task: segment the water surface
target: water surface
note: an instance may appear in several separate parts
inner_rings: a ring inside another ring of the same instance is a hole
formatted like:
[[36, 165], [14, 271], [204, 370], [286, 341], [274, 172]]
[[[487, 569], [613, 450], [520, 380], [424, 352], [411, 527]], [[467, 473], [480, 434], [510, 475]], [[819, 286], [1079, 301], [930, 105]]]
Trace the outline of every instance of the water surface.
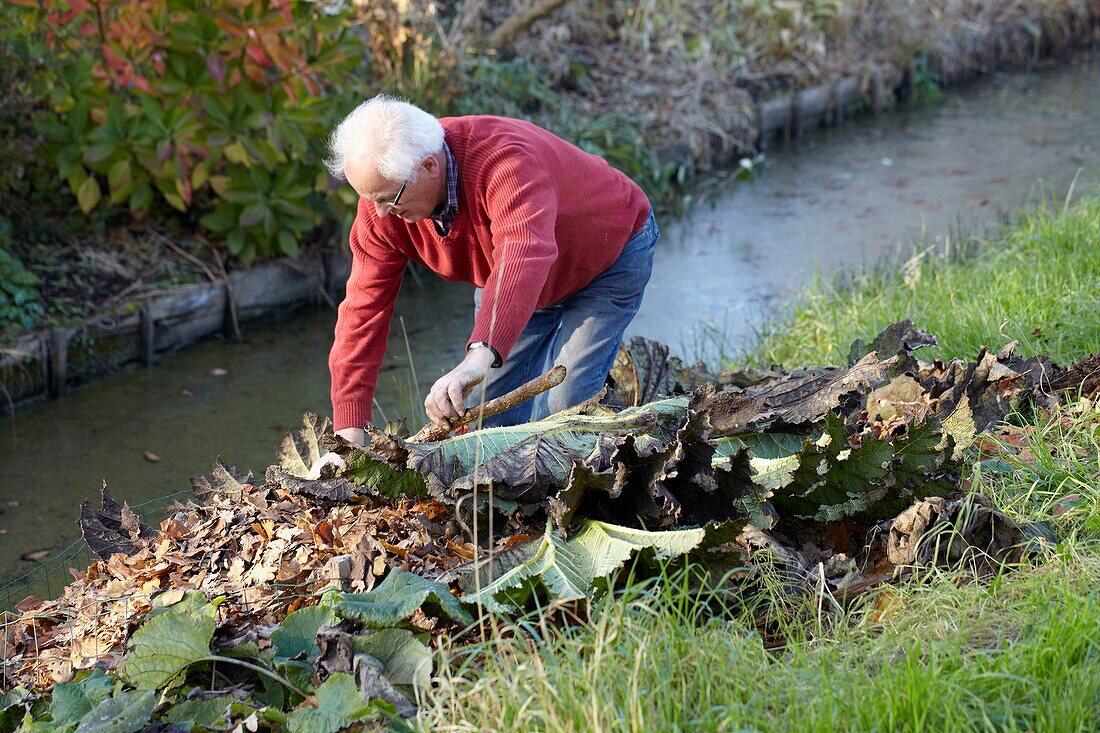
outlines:
[[[1036, 200], [1040, 181], [1062, 194], [1080, 171], [1079, 190], [1100, 184], [1100, 60], [1085, 60], [1072, 65], [1026, 75], [998, 76], [952, 94], [936, 107], [912, 108], [810, 135], [791, 147], [768, 150], [768, 167], [755, 184], [738, 186], [680, 221], [662, 221], [663, 236], [644, 306], [628, 332], [662, 339], [692, 358], [708, 351], [707, 333], [720, 333], [728, 349], [744, 341], [758, 322], [818, 272], [865, 264], [919, 240], [944, 239], [957, 229], [993, 225], [1004, 214]], [[216, 455], [260, 474], [271, 461], [281, 434], [307, 411], [328, 411], [327, 355], [336, 315], [328, 311], [307, 311], [297, 318], [265, 326], [245, 324], [246, 344], [209, 341], [163, 363], [100, 380], [63, 398], [0, 420], [0, 582], [35, 566], [19, 557], [30, 550], [59, 550], [79, 537], [75, 522], [81, 500], [95, 498], [104, 479], [117, 497], [135, 503], [186, 489], [188, 477], [207, 470]], [[417, 394], [458, 360], [472, 324], [471, 288], [426, 277], [421, 284], [406, 277], [377, 398], [386, 417], [411, 414], [420, 399]]]

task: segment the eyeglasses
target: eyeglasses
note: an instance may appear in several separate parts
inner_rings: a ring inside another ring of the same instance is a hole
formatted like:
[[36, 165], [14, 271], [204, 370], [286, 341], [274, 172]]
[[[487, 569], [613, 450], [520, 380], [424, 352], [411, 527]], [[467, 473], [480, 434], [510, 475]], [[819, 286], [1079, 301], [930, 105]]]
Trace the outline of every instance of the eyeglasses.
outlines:
[[386, 203], [391, 209], [397, 206], [405, 190], [408, 180], [407, 178], [402, 184], [399, 189], [392, 201]]

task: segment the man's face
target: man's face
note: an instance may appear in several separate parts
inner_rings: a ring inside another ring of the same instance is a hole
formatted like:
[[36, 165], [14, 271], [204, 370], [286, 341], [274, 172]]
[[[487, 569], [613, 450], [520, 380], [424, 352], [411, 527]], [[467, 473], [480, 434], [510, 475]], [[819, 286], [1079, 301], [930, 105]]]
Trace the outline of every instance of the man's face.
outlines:
[[438, 170], [434, 158], [426, 158], [417, 169], [415, 180], [395, 181], [386, 179], [370, 163], [350, 160], [345, 163], [345, 174], [348, 181], [361, 198], [374, 203], [376, 214], [381, 218], [392, 214], [410, 222], [417, 222], [429, 217], [436, 206], [437, 190], [436, 181]]

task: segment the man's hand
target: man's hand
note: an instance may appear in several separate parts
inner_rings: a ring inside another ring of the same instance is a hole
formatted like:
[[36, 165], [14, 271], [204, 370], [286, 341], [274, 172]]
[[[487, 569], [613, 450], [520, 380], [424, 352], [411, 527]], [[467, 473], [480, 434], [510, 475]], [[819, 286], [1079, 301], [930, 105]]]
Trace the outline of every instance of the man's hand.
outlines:
[[450, 427], [466, 413], [465, 401], [475, 386], [482, 382], [495, 359], [492, 350], [487, 348], [474, 348], [468, 352], [465, 359], [452, 370], [436, 381], [424, 403], [426, 414], [432, 422], [441, 427]]
[[[327, 465], [334, 465], [339, 470], [346, 467], [344, 460], [335, 452], [327, 452], [318, 459], [310, 469], [307, 478], [315, 480], [321, 478], [321, 470]], [[351, 427], [335, 431], [335, 434], [353, 444], [361, 447], [365, 445], [365, 429], [356, 427]]]

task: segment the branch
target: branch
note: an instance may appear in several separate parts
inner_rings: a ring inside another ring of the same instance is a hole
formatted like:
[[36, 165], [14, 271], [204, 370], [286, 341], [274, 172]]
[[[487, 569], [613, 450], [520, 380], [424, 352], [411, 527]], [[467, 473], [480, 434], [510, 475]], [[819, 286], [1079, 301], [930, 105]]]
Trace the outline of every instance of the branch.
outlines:
[[413, 443], [432, 442], [445, 439], [454, 428], [478, 422], [483, 419], [499, 414], [536, 396], [560, 384], [566, 375], [566, 367], [558, 365], [546, 373], [506, 394], [469, 409], [453, 426], [443, 427], [430, 423], [422, 428], [406, 442]]
[[491, 35], [488, 44], [488, 48], [495, 51], [499, 51], [509, 46], [537, 20], [551, 13], [566, 3], [569, 0], [537, 0], [531, 7], [517, 12], [505, 20]]

